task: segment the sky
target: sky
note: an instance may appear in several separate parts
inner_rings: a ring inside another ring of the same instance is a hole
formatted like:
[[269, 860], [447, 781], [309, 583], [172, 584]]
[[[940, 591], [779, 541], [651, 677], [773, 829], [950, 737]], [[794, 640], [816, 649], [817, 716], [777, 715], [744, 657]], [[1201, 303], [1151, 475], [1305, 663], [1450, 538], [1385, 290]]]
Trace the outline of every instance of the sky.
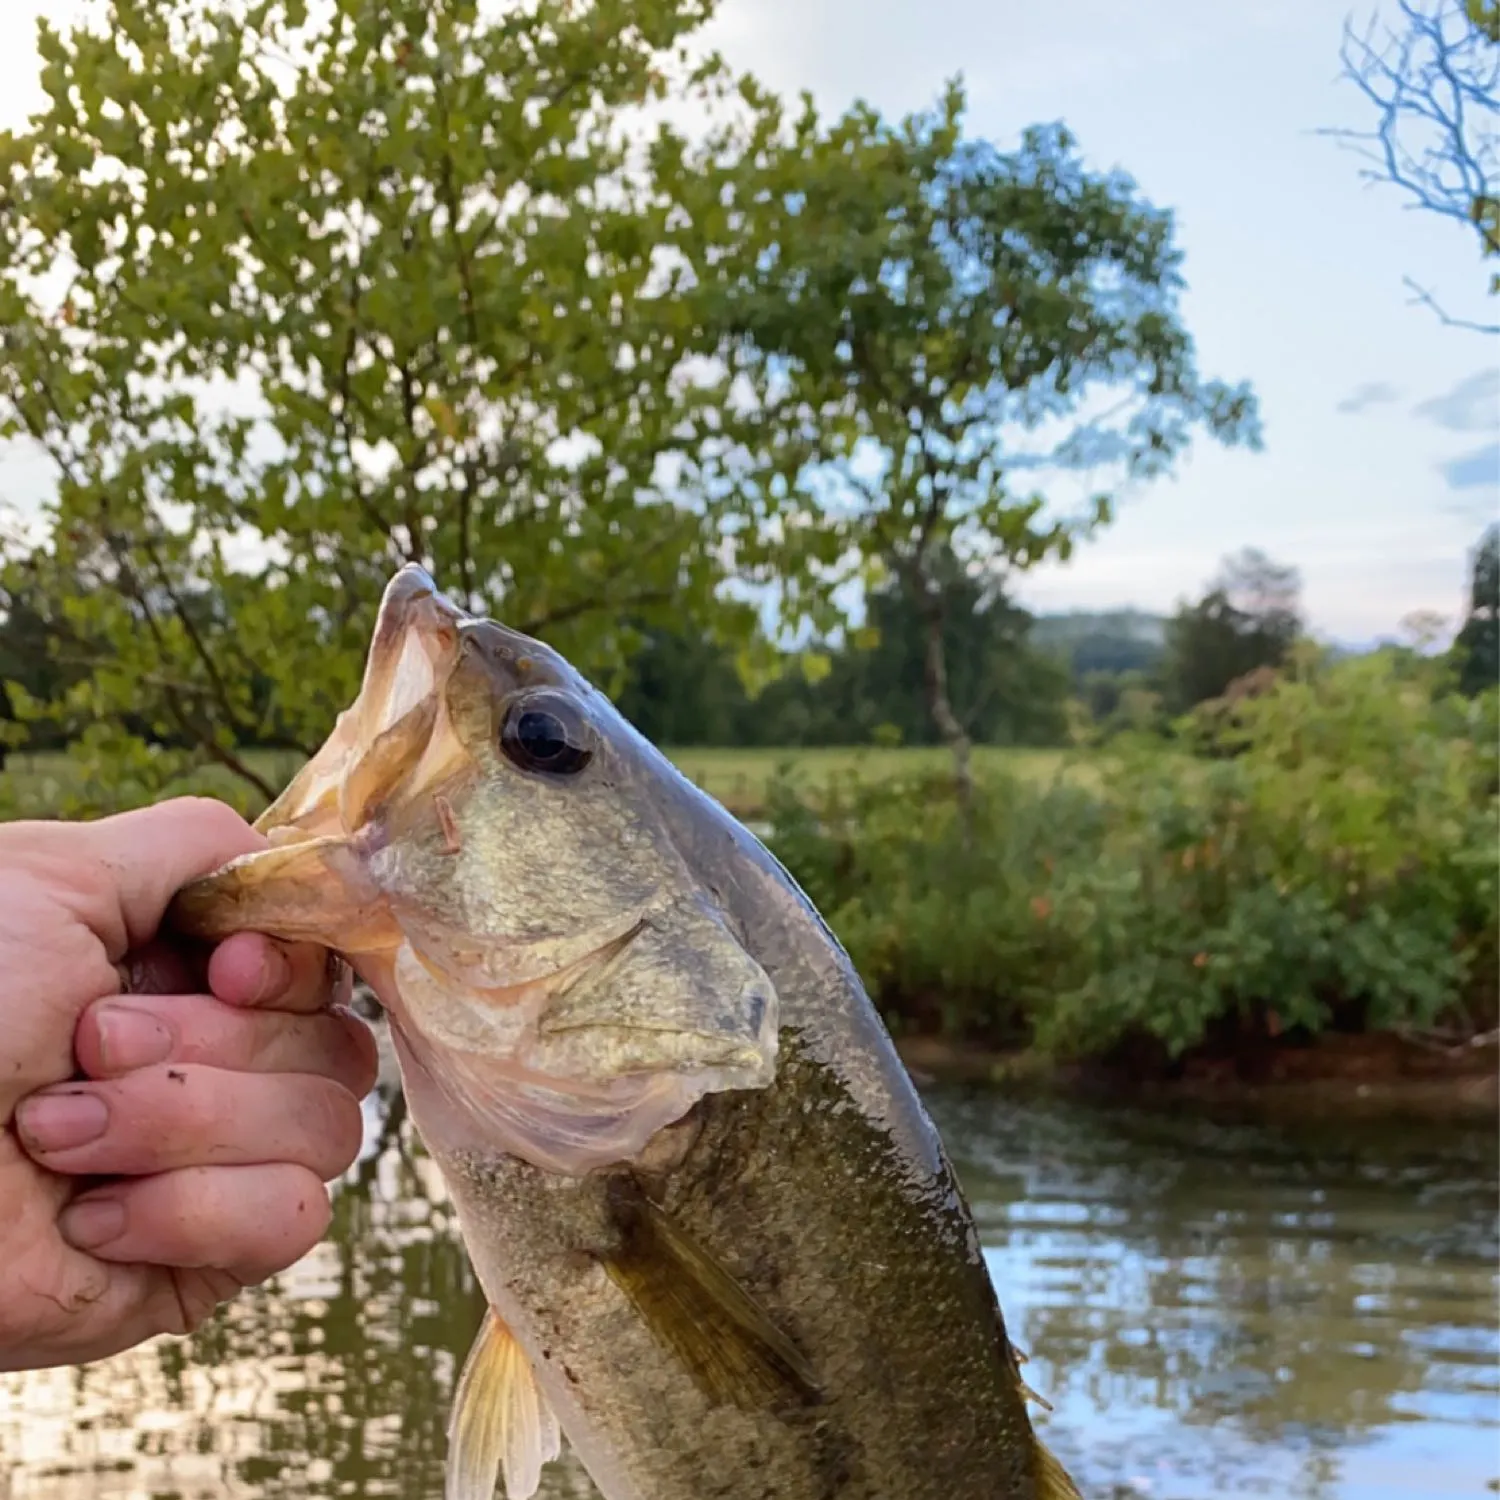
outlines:
[[[1433, 289], [1452, 312], [1496, 321], [1473, 236], [1456, 223], [1406, 208], [1398, 190], [1362, 183], [1357, 159], [1318, 129], [1371, 124], [1370, 107], [1339, 75], [1338, 53], [1347, 0], [1242, 0], [1228, 7], [1187, 0], [1071, 0], [1065, 5], [1016, 0], [724, 0], [707, 36], [730, 63], [787, 95], [808, 89], [829, 114], [861, 97], [891, 115], [932, 105], [947, 79], [961, 72], [970, 94], [969, 132], [1011, 147], [1027, 124], [1065, 120], [1091, 168], [1124, 168], [1153, 202], [1175, 209], [1188, 287], [1182, 306], [1205, 375], [1252, 382], [1260, 399], [1266, 447], [1256, 454], [1199, 441], [1176, 475], [1124, 496], [1117, 521], [1064, 565], [1043, 567], [1020, 581], [1019, 597], [1033, 609], [1169, 608], [1202, 590], [1225, 554], [1252, 545], [1301, 570], [1308, 621], [1319, 635], [1351, 643], [1395, 635], [1404, 615], [1432, 610], [1456, 624], [1464, 601], [1468, 552], [1486, 523], [1500, 515], [1500, 376], [1495, 339], [1442, 325], [1429, 309], [1411, 306], [1406, 275]], [[38, 12], [61, 22], [79, 12], [79, 0], [0, 0], [0, 128], [16, 127], [39, 102], [32, 26]], [[0, 496], [25, 503], [47, 482], [36, 461], [11, 452], [0, 459]]]

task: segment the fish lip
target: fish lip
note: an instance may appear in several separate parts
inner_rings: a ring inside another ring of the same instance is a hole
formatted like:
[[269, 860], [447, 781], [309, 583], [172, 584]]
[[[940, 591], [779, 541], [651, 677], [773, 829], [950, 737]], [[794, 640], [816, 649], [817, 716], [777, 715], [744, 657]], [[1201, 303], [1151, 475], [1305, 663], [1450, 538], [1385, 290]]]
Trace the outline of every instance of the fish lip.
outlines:
[[443, 594], [427, 570], [414, 562], [403, 565], [388, 581], [381, 599], [358, 694], [338, 720], [332, 732], [290, 784], [256, 820], [256, 829], [276, 842], [289, 842], [335, 831], [352, 834], [326, 805], [328, 788], [341, 782], [361, 752], [412, 707], [412, 678], [402, 665], [426, 657], [420, 668], [426, 679], [414, 696], [417, 702], [427, 693], [440, 694], [441, 684], [460, 648], [463, 630], [474, 618]]
[[[424, 623], [444, 623], [456, 627], [475, 618], [461, 609], [441, 591], [432, 576], [419, 563], [407, 562], [391, 577], [383, 593], [369, 652], [369, 664], [385, 657], [394, 646], [399, 646], [408, 628], [421, 629]], [[420, 610], [428, 619], [412, 618]]]

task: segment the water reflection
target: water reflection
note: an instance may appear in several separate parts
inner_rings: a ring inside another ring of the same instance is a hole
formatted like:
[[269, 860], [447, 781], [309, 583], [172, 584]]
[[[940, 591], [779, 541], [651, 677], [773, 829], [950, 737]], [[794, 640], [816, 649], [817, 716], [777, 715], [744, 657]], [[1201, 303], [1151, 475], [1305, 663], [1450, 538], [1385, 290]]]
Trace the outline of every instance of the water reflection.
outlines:
[[[1330, 1500], [1480, 1500], [1500, 1471], [1496, 1325], [1496, 1147], [1490, 1130], [1275, 1129], [1188, 1117], [1015, 1102], [980, 1094], [939, 1094], [931, 1100], [972, 1198], [1015, 1339], [1033, 1355], [1027, 1376], [1057, 1407], [1044, 1426], [1091, 1500], [1202, 1500], [1255, 1495]], [[0, 1377], [0, 1500], [297, 1500], [339, 1496], [440, 1500], [448, 1399], [483, 1307], [439, 1180], [404, 1124], [372, 1099], [365, 1155], [340, 1190], [331, 1238], [273, 1286], [252, 1293], [189, 1341], [162, 1341], [92, 1368]], [[595, 1492], [574, 1464], [548, 1474], [548, 1500], [584, 1500]]]

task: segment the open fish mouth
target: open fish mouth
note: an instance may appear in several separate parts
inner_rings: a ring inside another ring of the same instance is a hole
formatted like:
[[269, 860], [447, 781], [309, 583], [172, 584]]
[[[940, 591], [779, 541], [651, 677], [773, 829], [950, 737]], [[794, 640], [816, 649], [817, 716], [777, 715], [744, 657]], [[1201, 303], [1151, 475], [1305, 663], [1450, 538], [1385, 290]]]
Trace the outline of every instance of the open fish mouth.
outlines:
[[441, 593], [431, 576], [417, 564], [407, 564], [391, 579], [382, 598], [358, 696], [339, 716], [328, 739], [254, 824], [274, 844], [324, 835], [355, 833], [372, 803], [416, 763], [432, 741], [441, 709], [441, 686], [458, 652], [461, 627], [474, 619]]

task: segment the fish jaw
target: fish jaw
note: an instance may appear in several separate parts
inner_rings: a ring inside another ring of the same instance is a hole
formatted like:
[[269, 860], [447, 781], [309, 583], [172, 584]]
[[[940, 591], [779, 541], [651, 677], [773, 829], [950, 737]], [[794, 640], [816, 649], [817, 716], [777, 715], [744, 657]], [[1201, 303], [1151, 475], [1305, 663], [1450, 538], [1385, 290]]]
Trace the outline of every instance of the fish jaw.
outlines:
[[334, 836], [306, 836], [239, 857], [178, 891], [169, 908], [164, 925], [187, 937], [216, 942], [242, 931], [258, 931], [285, 941], [308, 941], [334, 947], [352, 959], [387, 951], [400, 943], [400, 934], [383, 893], [371, 879], [360, 841]]
[[334, 833], [353, 834], [441, 736], [437, 734], [442, 684], [457, 652], [460, 626], [470, 618], [441, 593], [429, 575], [419, 566], [410, 563], [394, 575], [382, 596], [360, 691], [352, 705], [340, 714], [328, 739], [254, 824], [275, 843]]

